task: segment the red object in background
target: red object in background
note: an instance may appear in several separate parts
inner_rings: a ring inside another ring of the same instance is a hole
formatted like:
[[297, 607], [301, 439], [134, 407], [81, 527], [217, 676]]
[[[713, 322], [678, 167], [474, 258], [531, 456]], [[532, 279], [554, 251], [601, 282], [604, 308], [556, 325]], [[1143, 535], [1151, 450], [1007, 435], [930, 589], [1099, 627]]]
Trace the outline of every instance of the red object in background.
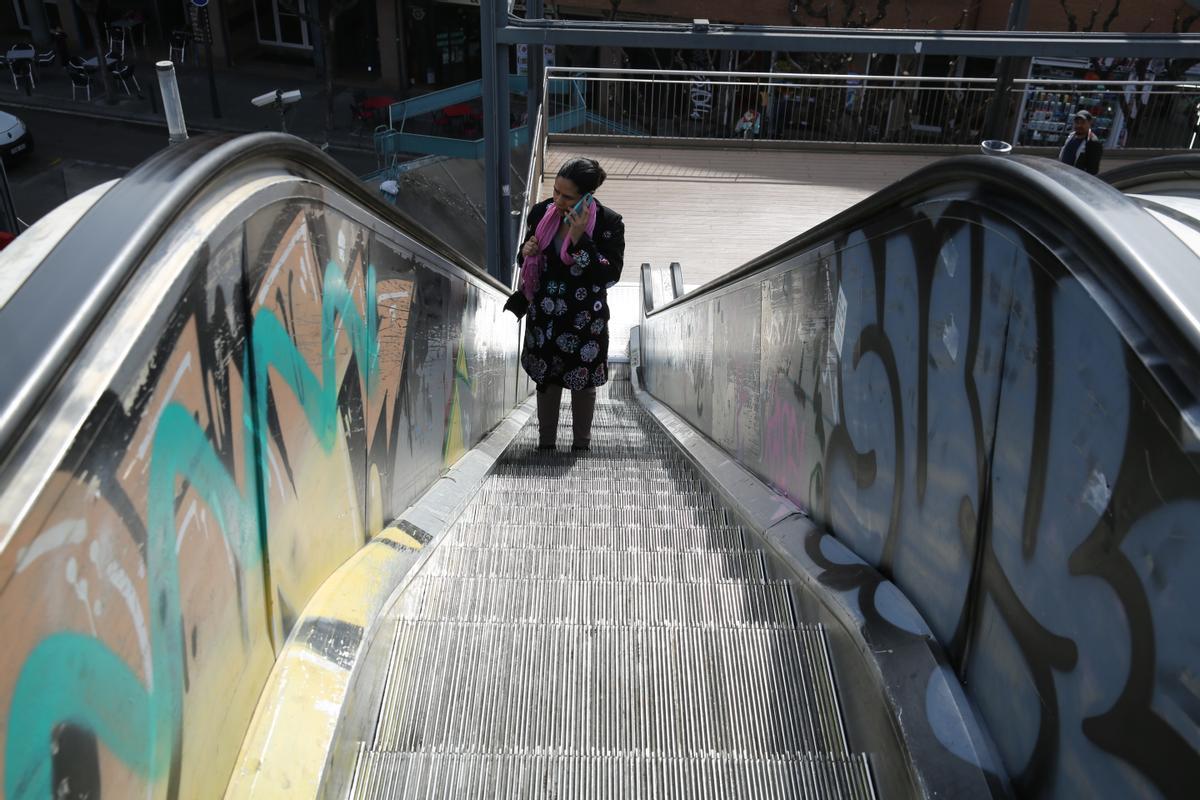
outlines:
[[448, 118], [465, 117], [474, 117], [475, 113], [470, 105], [466, 103], [453, 104], [442, 109], [442, 113]]
[[0, 231], [0, 250], [2, 250], [15, 239], [15, 235], [6, 231]]
[[396, 102], [395, 98], [388, 96], [373, 96], [365, 98], [359, 106], [365, 110], [371, 111], [384, 110]]

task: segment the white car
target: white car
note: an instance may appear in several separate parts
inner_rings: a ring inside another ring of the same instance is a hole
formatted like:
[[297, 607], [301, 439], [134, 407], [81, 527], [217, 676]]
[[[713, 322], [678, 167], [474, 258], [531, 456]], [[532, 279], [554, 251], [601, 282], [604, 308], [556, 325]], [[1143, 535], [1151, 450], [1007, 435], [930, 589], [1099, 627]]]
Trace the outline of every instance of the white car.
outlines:
[[34, 144], [31, 135], [23, 122], [14, 115], [0, 111], [0, 157], [4, 158], [6, 162], [16, 157], [22, 157], [32, 152]]

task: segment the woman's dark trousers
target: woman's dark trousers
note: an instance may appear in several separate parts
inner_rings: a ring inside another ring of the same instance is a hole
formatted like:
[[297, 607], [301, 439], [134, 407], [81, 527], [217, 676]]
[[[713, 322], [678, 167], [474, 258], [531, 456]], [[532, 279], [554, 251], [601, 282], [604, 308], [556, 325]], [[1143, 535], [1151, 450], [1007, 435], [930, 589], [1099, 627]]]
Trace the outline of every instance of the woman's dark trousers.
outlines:
[[[555, 447], [563, 387], [555, 385], [542, 384], [537, 387], [537, 412], [539, 428], [539, 449], [551, 449]], [[587, 450], [590, 444], [590, 434], [596, 399], [596, 390], [594, 386], [584, 390], [572, 391], [573, 441], [572, 450]]]

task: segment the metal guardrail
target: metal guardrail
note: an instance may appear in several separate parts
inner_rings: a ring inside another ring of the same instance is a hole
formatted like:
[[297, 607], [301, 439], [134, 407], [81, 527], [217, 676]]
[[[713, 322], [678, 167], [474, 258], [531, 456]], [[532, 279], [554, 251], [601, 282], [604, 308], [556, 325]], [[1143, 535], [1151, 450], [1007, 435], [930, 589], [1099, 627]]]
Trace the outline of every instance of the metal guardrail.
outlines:
[[545, 114], [545, 103], [544, 100], [537, 118], [533, 140], [530, 144], [530, 161], [526, 180], [524, 197], [516, 234], [514, 238], [518, 252], [514, 253], [512, 276], [510, 282], [514, 291], [518, 286], [521, 260], [519, 254], [522, 245], [531, 207], [538, 202], [539, 191], [544, 170], [545, 147], [547, 136], [547, 118]]
[[1186, 82], [1119, 80], [1064, 80], [1024, 79], [1014, 81], [1013, 93], [1019, 103], [1018, 114], [1012, 140], [1015, 145], [1036, 146], [1060, 146], [1071, 131], [1071, 116], [1079, 109], [1088, 110], [1096, 118], [1092, 127], [1104, 141], [1107, 148], [1189, 149], [1195, 145], [1200, 101], [1200, 85]]
[[[983, 137], [984, 120], [996, 90], [997, 79], [842, 74], [657, 71], [610, 69], [572, 70], [549, 68], [546, 81], [551, 88], [569, 80], [580, 90], [590, 119], [570, 133], [641, 138], [747, 139], [797, 142], [974, 145]], [[1200, 87], [1185, 83], [1154, 81], [1056, 81], [1027, 79], [1016, 81], [1010, 94], [1014, 144], [1057, 146], [1070, 130], [1069, 116], [1082, 107], [1094, 112], [1109, 147], [1188, 148], [1193, 141]], [[550, 113], [556, 112], [565, 94], [549, 92]], [[607, 125], [590, 122], [601, 118]]]

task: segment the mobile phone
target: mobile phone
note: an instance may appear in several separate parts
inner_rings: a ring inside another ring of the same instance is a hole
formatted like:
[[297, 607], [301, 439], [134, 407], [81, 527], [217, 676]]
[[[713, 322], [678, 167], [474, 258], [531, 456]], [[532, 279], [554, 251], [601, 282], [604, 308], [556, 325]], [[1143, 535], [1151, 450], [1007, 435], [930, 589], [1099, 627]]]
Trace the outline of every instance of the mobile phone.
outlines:
[[591, 193], [586, 193], [575, 205], [572, 210], [575, 213], [580, 213], [584, 209], [586, 205], [592, 198]]

